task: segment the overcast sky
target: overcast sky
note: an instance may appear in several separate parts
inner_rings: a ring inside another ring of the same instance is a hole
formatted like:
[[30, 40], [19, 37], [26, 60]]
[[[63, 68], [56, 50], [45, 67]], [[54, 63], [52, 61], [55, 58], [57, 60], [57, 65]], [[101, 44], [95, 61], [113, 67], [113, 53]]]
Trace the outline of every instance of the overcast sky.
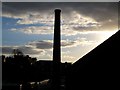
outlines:
[[52, 59], [53, 44], [54, 16], [54, 12], [55, 8], [59, 8], [62, 10], [61, 15], [61, 37], [62, 61], [64, 62], [68, 61], [69, 62], [74, 62], [83, 56], [87, 53], [105, 40], [113, 34], [118, 30], [118, 3], [116, 2], [102, 2], [97, 3], [90, 2], [84, 3], [78, 2], [70, 3], [66, 2], [52, 3], [54, 2], [49, 3], [37, 2], [38, 3], [32, 2], [26, 2], [18, 3], [12, 2], [7, 3], [3, 2], [2, 5], [3, 12], [2, 15], [2, 19], [3, 29], [2, 27], [3, 35], [3, 47], [1, 46], [0, 48], [3, 48], [3, 54], [9, 55], [15, 47], [21, 50], [24, 54], [28, 54], [33, 57], [37, 57], [38, 60], [43, 59], [53, 60]]

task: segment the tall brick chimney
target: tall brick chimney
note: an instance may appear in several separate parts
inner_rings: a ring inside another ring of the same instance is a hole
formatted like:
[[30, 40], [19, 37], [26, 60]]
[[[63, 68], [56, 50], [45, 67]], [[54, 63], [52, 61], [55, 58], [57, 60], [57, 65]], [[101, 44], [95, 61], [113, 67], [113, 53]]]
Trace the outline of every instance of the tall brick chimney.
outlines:
[[59, 9], [55, 9], [55, 16], [54, 31], [54, 38], [53, 53], [53, 90], [59, 90], [60, 86], [60, 70], [61, 56], [61, 51], [60, 47], [61, 45], [60, 38], [61, 40], [60, 35], [60, 16], [61, 10]]

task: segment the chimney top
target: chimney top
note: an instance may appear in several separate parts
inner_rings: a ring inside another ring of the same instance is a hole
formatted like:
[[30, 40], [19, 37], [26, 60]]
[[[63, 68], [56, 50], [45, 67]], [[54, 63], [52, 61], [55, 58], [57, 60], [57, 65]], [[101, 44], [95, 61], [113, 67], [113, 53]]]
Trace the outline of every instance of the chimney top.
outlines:
[[55, 9], [55, 12], [61, 12], [61, 9]]

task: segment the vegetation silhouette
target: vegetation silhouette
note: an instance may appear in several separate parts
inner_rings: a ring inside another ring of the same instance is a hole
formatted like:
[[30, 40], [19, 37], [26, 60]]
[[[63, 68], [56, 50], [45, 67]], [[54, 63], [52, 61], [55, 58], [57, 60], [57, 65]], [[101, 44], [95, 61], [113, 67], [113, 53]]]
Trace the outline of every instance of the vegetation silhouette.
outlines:
[[[30, 90], [49, 90], [47, 89], [51, 90], [52, 88], [53, 71], [53, 61], [48, 60], [46, 61], [42, 60], [38, 61], [37, 60], [36, 58], [32, 58], [28, 55], [23, 55], [16, 53], [17, 54], [9, 57], [5, 57], [5, 55], [2, 55], [2, 81], [3, 85], [2, 90], [27, 90], [25, 89]], [[72, 63], [67, 63], [68, 62], [64, 63], [60, 63], [60, 75], [62, 82], [61, 80], [61, 84], [65, 84], [65, 81], [62, 79], [64, 79], [66, 75], [65, 70], [66, 72], [69, 66], [70, 68], [71, 64]], [[22, 89], [20, 89], [20, 87], [22, 84]]]

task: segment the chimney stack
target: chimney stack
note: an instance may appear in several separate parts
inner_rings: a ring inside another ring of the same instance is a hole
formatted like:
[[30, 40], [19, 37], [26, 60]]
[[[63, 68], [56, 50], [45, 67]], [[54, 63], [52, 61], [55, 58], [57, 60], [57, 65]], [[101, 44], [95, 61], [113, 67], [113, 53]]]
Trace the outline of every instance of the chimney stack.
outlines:
[[54, 30], [54, 39], [53, 52], [53, 61], [59, 63], [61, 62], [61, 55], [60, 51], [61, 53], [60, 46], [60, 14], [61, 10], [59, 9], [55, 9], [55, 17]]
[[54, 38], [53, 53], [53, 90], [59, 90], [60, 86], [60, 70], [61, 56], [61, 51], [60, 47], [61, 45], [60, 38], [61, 40], [60, 35], [60, 16], [61, 10], [59, 9], [55, 9], [55, 16], [54, 31]]

